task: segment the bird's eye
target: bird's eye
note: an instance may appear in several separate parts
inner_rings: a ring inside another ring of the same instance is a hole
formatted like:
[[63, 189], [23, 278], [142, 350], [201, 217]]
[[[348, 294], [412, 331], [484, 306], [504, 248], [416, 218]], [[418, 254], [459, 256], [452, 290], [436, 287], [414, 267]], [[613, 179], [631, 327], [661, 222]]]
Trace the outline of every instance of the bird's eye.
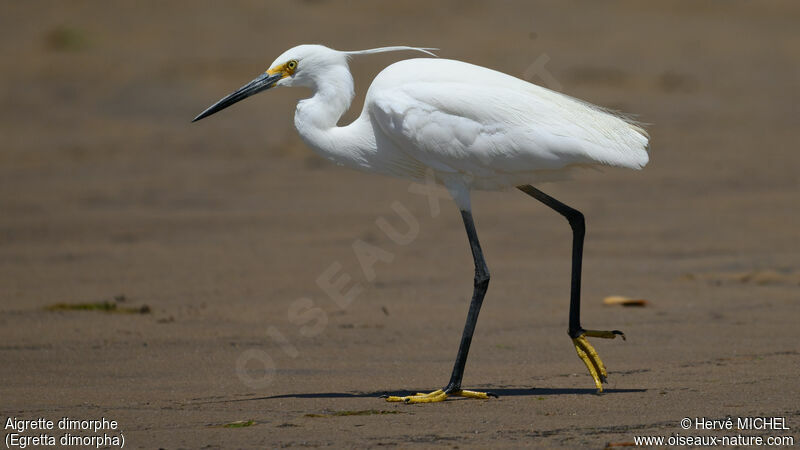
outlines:
[[295, 70], [297, 66], [297, 61], [295, 60], [290, 60], [286, 65], [287, 69], [288, 69], [291, 71]]

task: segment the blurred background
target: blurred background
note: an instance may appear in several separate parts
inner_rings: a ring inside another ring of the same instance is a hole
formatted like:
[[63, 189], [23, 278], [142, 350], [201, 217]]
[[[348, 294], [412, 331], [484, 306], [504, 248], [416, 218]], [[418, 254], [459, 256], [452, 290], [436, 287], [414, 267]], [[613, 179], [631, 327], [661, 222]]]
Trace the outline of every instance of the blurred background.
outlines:
[[[0, 309], [4, 392], [9, 408], [61, 408], [83, 400], [104, 406], [126, 379], [126, 400], [144, 402], [153, 391], [175, 400], [206, 391], [225, 398], [254, 392], [234, 375], [235, 358], [247, 347], [267, 349], [280, 370], [270, 389], [276, 392], [315, 392], [323, 382], [332, 389], [354, 390], [353, 368], [370, 373], [367, 390], [441, 383], [449, 372], [469, 294], [472, 265], [458, 213], [449, 201], [432, 218], [426, 198], [408, 192], [409, 183], [334, 167], [305, 148], [293, 127], [294, 104], [308, 92], [282, 88], [254, 97], [199, 123], [189, 124], [197, 113], [263, 71], [284, 50], [305, 42], [348, 50], [394, 45], [437, 47], [439, 56], [486, 66], [601, 105], [630, 113], [649, 125], [652, 162], [642, 171], [585, 172], [575, 181], [541, 188], [587, 215], [584, 322], [638, 332], [640, 342], [603, 348], [615, 368], [635, 370], [641, 365], [676, 367], [686, 358], [710, 358], [735, 334], [740, 352], [771, 348], [796, 325], [800, 248], [798, 194], [800, 74], [800, 6], [795, 2], [674, 2], [288, 1], [1, 2], [0, 7]], [[583, 371], [564, 336], [569, 274], [569, 230], [560, 217], [518, 192], [475, 194], [475, 216], [493, 276], [468, 375], [481, 383], [531, 384], [531, 377]], [[314, 280], [334, 261], [366, 288], [356, 307], [341, 312], [319, 289]], [[374, 224], [379, 216], [393, 219], [392, 201], [404, 203], [420, 221], [420, 236], [411, 245], [397, 248]], [[329, 314], [330, 324], [317, 339], [303, 338], [285, 316], [290, 303], [307, 296]], [[352, 59], [357, 97], [343, 124], [358, 115], [370, 80], [387, 64], [415, 54], [390, 53]], [[384, 247], [396, 257], [366, 283], [350, 246], [356, 238]], [[131, 316], [45, 311], [54, 304], [103, 301], [148, 308], [146, 314]], [[408, 358], [434, 341], [444, 343], [424, 371], [382, 366], [397, 353]], [[647, 298], [655, 307], [636, 312], [604, 309], [599, 300], [610, 293]], [[291, 358], [265, 331], [266, 325], [275, 325], [300, 352]], [[410, 321], [420, 310], [447, 318], [442, 322]], [[536, 352], [519, 342], [541, 342]], [[591, 388], [588, 376], [574, 383]]]

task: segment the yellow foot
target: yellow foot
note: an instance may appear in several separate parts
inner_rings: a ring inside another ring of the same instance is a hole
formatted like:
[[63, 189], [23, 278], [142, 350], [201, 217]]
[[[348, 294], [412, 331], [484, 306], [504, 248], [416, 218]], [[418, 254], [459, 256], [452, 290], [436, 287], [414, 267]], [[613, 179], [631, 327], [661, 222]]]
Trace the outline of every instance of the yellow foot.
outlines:
[[606, 382], [607, 372], [603, 363], [596, 351], [585, 337], [593, 337], [611, 339], [615, 339], [619, 334], [625, 341], [625, 334], [617, 330], [609, 331], [585, 330], [581, 335], [573, 340], [578, 356], [583, 360], [595, 382], [598, 394], [603, 392], [602, 382]]
[[408, 396], [385, 396], [386, 401], [391, 402], [420, 403], [440, 402], [445, 400], [449, 397], [456, 396], [460, 397], [484, 399], [497, 396], [496, 394], [466, 390], [459, 390], [448, 393], [441, 389], [428, 393], [418, 393]]

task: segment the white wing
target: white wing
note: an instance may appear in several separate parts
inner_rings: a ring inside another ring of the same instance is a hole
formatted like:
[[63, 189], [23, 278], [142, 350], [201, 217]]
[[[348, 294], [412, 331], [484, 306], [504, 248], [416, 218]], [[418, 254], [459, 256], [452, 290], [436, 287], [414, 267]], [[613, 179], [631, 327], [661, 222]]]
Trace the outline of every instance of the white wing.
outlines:
[[372, 119], [391, 141], [410, 156], [438, 171], [467, 173], [480, 178], [529, 173], [562, 169], [570, 166], [598, 164], [639, 169], [648, 162], [646, 131], [634, 123], [598, 107], [493, 70], [457, 61], [438, 59], [410, 59], [393, 64], [380, 73], [371, 86], [367, 95], [365, 107]]

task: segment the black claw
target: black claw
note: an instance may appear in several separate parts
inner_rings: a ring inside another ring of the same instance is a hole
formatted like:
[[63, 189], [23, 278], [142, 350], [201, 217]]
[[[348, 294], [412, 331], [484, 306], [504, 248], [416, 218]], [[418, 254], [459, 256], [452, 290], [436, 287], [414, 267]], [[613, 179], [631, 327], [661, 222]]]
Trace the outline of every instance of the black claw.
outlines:
[[486, 392], [486, 394], [488, 397], [499, 398], [499, 397], [496, 393], [490, 392]]
[[612, 333], [616, 335], [620, 335], [624, 341], [625, 339], [626, 341], [626, 337], [625, 335], [622, 331], [618, 330], [613, 330]]
[[384, 399], [389, 397], [390, 395], [387, 393], [384, 394], [379, 396], [378, 398], [380, 398]]

